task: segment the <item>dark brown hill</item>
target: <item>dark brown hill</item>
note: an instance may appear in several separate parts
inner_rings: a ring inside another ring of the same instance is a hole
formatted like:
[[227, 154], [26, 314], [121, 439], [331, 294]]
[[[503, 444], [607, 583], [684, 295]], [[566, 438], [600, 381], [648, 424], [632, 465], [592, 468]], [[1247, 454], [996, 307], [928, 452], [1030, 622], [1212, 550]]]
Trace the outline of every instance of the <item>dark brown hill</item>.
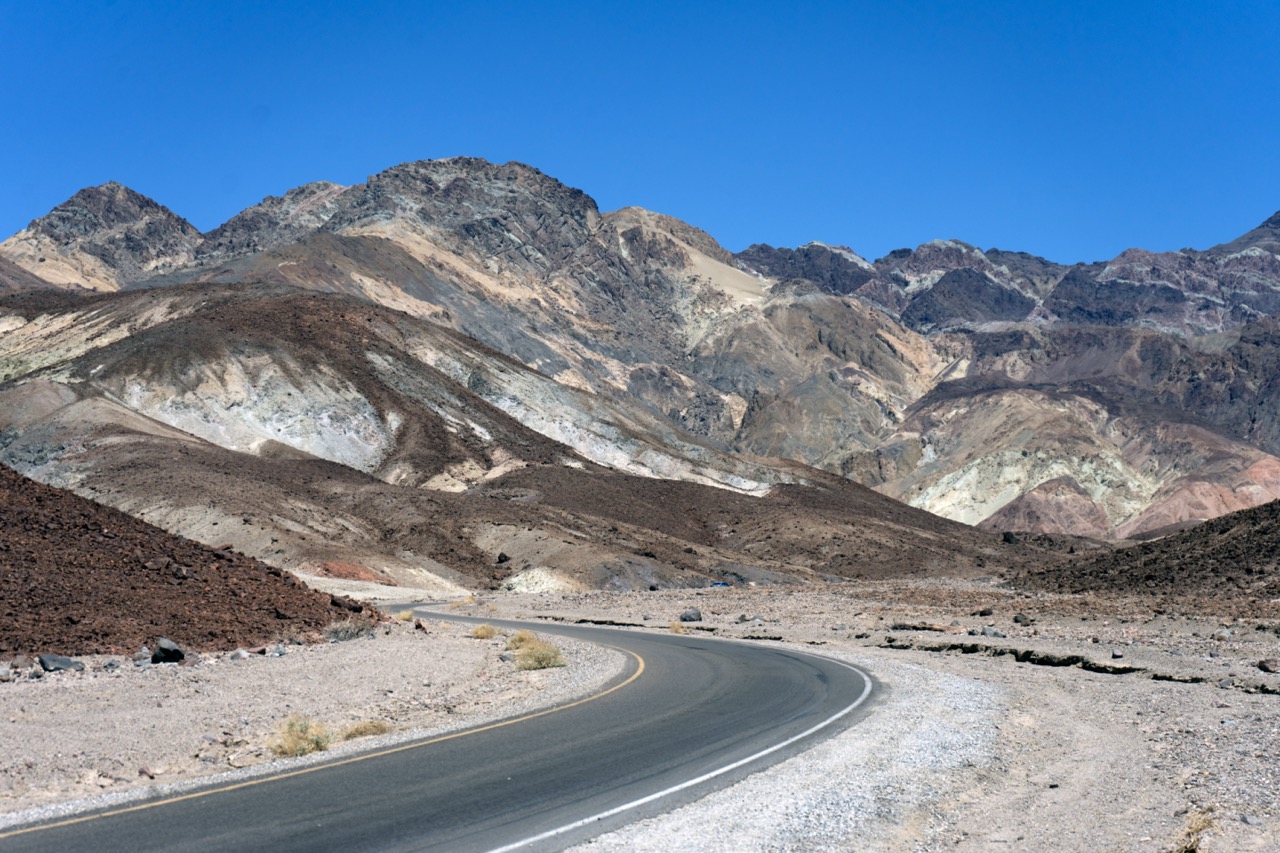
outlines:
[[164, 635], [187, 649], [204, 650], [254, 646], [290, 636], [315, 635], [328, 624], [360, 613], [373, 618], [359, 605], [306, 589], [290, 575], [229, 549], [214, 549], [172, 535], [118, 511], [31, 480], [0, 465], [0, 652], [80, 654], [132, 652]]
[[1112, 594], [1200, 599], [1203, 605], [1232, 603], [1249, 612], [1280, 614], [1280, 500], [1223, 516], [1180, 533], [1019, 577], [1017, 585], [1059, 592]]

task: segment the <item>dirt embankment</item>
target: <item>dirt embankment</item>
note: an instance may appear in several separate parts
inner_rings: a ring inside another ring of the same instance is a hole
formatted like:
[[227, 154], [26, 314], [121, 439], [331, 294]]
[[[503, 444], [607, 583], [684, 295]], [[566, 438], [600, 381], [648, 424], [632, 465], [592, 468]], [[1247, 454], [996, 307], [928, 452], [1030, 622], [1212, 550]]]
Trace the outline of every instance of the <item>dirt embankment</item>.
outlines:
[[0, 465], [0, 653], [59, 654], [131, 653], [166, 636], [187, 649], [210, 650], [252, 646], [320, 632], [326, 625], [349, 618], [373, 620], [373, 611], [358, 603], [308, 589], [289, 574], [225, 548], [212, 548], [172, 535], [136, 519], [64, 491], [38, 484]]

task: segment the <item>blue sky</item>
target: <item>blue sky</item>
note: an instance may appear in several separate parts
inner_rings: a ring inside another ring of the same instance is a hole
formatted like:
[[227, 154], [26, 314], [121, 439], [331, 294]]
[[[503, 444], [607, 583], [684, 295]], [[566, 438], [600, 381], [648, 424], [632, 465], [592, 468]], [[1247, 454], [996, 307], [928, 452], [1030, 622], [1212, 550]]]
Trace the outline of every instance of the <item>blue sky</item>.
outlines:
[[636, 204], [686, 219], [736, 251], [755, 241], [791, 246], [814, 239], [848, 245], [870, 258], [937, 237], [1030, 252], [1064, 262], [1108, 259], [1130, 245], [1154, 249], [1201, 248], [1232, 239], [1280, 209], [1280, 3], [1264, 2], [645, 3], [57, 3], [0, 1], [0, 235], [12, 234], [83, 186], [118, 179], [208, 230], [251, 203], [314, 179], [352, 183], [402, 161], [462, 154], [528, 163], [592, 195], [604, 210]]

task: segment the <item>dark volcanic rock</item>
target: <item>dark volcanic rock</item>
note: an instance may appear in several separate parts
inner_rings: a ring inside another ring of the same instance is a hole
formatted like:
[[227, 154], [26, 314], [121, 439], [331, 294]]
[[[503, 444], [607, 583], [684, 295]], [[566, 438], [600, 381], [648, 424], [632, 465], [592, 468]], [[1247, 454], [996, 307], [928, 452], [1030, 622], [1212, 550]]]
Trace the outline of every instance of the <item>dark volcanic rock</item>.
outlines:
[[86, 668], [83, 663], [62, 655], [50, 654], [41, 654], [38, 657], [39, 666], [46, 672], [73, 671], [82, 671]]
[[925, 331], [952, 326], [1000, 320], [1007, 321], [1019, 321], [1025, 319], [1037, 303], [1030, 297], [997, 283], [983, 273], [973, 269], [959, 269], [947, 273], [919, 297], [913, 299], [901, 316], [903, 322], [915, 329]]
[[156, 648], [151, 657], [151, 663], [177, 663], [183, 661], [186, 656], [183, 650], [175, 643], [167, 638], [161, 637], [156, 641]]

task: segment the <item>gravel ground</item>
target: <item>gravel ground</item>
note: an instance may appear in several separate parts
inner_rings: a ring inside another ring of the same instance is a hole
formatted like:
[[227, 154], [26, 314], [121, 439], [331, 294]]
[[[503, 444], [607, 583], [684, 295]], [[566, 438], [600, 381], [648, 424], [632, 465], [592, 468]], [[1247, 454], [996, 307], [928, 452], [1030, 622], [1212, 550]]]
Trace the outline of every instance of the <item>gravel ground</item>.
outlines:
[[[465, 727], [538, 709], [591, 693], [623, 670], [622, 654], [592, 645], [556, 638], [568, 666], [538, 671], [518, 671], [513, 663], [500, 660], [506, 639], [472, 640], [469, 625], [424, 621], [421, 628], [399, 622], [382, 626], [366, 638], [315, 646], [285, 646], [238, 660], [229, 654], [199, 656], [188, 664], [136, 665], [124, 658], [85, 657], [86, 671], [50, 673], [33, 680], [26, 671], [16, 682], [0, 683], [0, 711], [5, 747], [0, 754], [0, 827], [117, 802], [200, 782], [217, 773], [261, 774], [291, 762], [315, 761], [346, 750], [363, 749]], [[329, 727], [339, 737], [353, 724], [378, 721], [391, 728], [388, 734], [339, 741], [327, 752], [300, 759], [275, 760], [268, 744], [290, 714], [301, 714]]]

